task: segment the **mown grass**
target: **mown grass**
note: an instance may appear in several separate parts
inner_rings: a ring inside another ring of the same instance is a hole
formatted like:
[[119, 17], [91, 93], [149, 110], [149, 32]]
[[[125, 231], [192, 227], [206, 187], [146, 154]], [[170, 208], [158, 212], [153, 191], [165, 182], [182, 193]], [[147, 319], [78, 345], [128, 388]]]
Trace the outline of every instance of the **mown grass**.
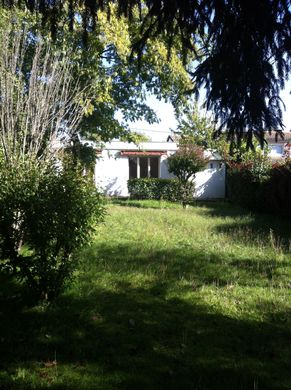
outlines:
[[270, 216], [255, 216], [229, 204], [217, 203], [202, 204], [184, 210], [179, 207], [156, 209], [158, 202], [146, 205], [143, 201], [142, 208], [116, 205], [110, 205], [105, 223], [98, 227], [93, 245], [80, 253], [80, 263], [73, 282], [56, 302], [50, 305], [32, 306], [20, 286], [2, 277], [0, 296], [0, 389], [203, 389], [291, 389], [291, 319], [290, 222]]

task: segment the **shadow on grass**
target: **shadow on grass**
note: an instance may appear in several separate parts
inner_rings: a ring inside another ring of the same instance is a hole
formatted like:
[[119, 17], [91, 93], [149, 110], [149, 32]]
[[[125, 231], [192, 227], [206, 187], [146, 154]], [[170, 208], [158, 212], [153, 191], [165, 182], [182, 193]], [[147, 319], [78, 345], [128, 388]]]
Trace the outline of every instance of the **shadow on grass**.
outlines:
[[232, 222], [220, 224], [216, 226], [215, 231], [219, 233], [223, 233], [229, 235], [233, 241], [253, 243], [254, 242], [258, 243], [258, 240], [266, 243], [270, 243], [277, 247], [281, 246], [281, 249], [288, 251], [290, 250], [291, 235], [291, 227], [290, 220], [281, 216], [259, 213], [252, 213], [251, 211], [236, 205], [226, 202], [201, 202], [197, 204], [203, 207], [196, 209], [196, 214], [212, 218], [232, 218]]
[[[289, 251], [291, 236], [291, 225], [289, 219], [274, 215], [258, 213], [253, 213], [249, 210], [240, 206], [232, 204], [227, 201], [210, 201], [196, 200], [189, 208], [189, 212], [194, 211], [197, 215], [213, 218], [232, 218], [234, 223], [221, 225], [216, 228], [217, 233], [224, 233], [230, 235], [233, 241], [244, 242], [247, 238], [248, 242], [257, 241], [258, 238], [266, 242], [273, 240], [275, 245], [281, 245]], [[168, 209], [182, 209], [179, 203], [149, 200], [140, 200], [114, 199], [110, 203], [126, 207], [141, 208]]]
[[[206, 208], [198, 211], [200, 213], [204, 215], [219, 216], [225, 217], [228, 216], [236, 216], [249, 215], [250, 211], [239, 206], [235, 206], [227, 201], [221, 200], [199, 200], [197, 199], [187, 206], [191, 209], [194, 208]], [[126, 207], [143, 208], [154, 208], [158, 209], [164, 207], [181, 209], [182, 207], [179, 202], [174, 202], [159, 200], [138, 200], [127, 198], [111, 198], [108, 203], [112, 204]]]
[[[261, 308], [266, 313], [264, 322], [230, 318], [213, 310], [197, 298], [190, 302], [180, 298], [169, 298], [168, 292], [172, 284], [180, 278], [193, 278], [200, 284], [214, 283], [217, 279], [222, 286], [228, 282], [220, 256], [212, 255], [204, 266], [205, 260], [203, 253], [162, 251], [141, 255], [138, 245], [92, 247], [87, 253], [87, 263], [94, 264], [90, 274], [91, 282], [85, 281], [88, 276], [80, 277], [80, 282], [85, 288], [78, 293], [66, 293], [50, 306], [30, 307], [28, 298], [18, 286], [2, 283], [3, 290], [0, 295], [0, 389], [28, 389], [39, 388], [64, 389], [202, 389], [291, 389], [290, 356], [291, 331], [284, 307], [276, 309], [275, 318], [269, 304]], [[155, 270], [155, 277], [148, 283], [139, 288], [131, 282], [130, 275], [131, 270], [145, 274]], [[101, 289], [96, 280], [103, 271], [115, 276], [115, 288]], [[253, 270], [246, 270], [245, 281], [253, 274]], [[33, 378], [29, 377], [25, 370], [29, 368], [33, 373]], [[102, 258], [98, 263], [99, 251]]]
[[121, 206], [126, 207], [140, 208], [147, 209], [180, 209], [183, 207], [180, 203], [161, 200], [143, 200], [123, 199], [111, 199], [110, 202], [112, 204]]
[[234, 255], [223, 252], [212, 251], [208, 251], [203, 248], [199, 249], [179, 243], [175, 249], [163, 249], [149, 248], [145, 251], [141, 250], [141, 244], [131, 244], [120, 244], [116, 246], [108, 244], [93, 246], [86, 251], [85, 256], [92, 259], [96, 264], [97, 272], [102, 272], [103, 269], [112, 274], [120, 274], [120, 275], [137, 272], [141, 274], [152, 274], [159, 279], [161, 284], [166, 283], [170, 286], [180, 280], [185, 280], [192, 283], [197, 288], [206, 285], [226, 286], [233, 283], [239, 283], [240, 286], [249, 287], [270, 287], [270, 282], [272, 282], [272, 287], [276, 288], [276, 282], [275, 278], [277, 275], [280, 282], [284, 279], [279, 272], [288, 270], [290, 263], [286, 260], [277, 261], [271, 258], [259, 259], [241, 256], [238, 258]]
[[[115, 292], [97, 290], [86, 298], [63, 297], [55, 304], [43, 312], [31, 312], [20, 307], [12, 312], [6, 307], [4, 311], [5, 320], [1, 322], [1, 356], [6, 358], [0, 364], [3, 373], [1, 385], [3, 389], [27, 389], [38, 388], [19, 377], [13, 380], [9, 379], [17, 367], [27, 367], [37, 361], [44, 363], [34, 366], [35, 375], [39, 376], [38, 382], [51, 388], [86, 389], [251, 389], [290, 389], [290, 371], [286, 357], [291, 339], [291, 333], [272, 323], [259, 323], [233, 320], [222, 315], [209, 313], [206, 307], [200, 304], [190, 305], [179, 299], [165, 299], [164, 292], [159, 285], [159, 296], [155, 292], [155, 286], [149, 289], [124, 287], [126, 289]], [[73, 374], [62, 382], [57, 383], [57, 375], [53, 367], [44, 369], [45, 363], [57, 357], [57, 364], [68, 364]]]

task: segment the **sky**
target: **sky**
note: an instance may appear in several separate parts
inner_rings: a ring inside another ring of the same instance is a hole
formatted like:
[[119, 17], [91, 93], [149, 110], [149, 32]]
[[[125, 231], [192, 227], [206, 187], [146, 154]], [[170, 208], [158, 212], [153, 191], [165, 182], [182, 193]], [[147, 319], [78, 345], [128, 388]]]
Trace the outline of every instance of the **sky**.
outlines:
[[[160, 122], [151, 125], [144, 121], [139, 121], [129, 124], [132, 130], [144, 133], [154, 141], [166, 141], [167, 137], [170, 133], [170, 129], [176, 130], [177, 122], [175, 118], [173, 109], [171, 105], [162, 101], [157, 100], [154, 96], [149, 96], [147, 101], [150, 106], [156, 111], [157, 115], [160, 119]], [[283, 122], [285, 126], [284, 131], [291, 131], [291, 93], [290, 95], [291, 87], [291, 80], [286, 84], [286, 88], [282, 92], [280, 96], [284, 103], [286, 107], [286, 109], [283, 114]]]

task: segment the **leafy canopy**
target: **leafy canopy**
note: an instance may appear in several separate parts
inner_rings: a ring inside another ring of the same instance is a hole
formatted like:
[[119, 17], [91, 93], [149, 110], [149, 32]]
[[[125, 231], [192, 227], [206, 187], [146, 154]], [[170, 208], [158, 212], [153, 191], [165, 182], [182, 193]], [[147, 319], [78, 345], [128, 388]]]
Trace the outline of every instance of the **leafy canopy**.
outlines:
[[[56, 31], [54, 38], [54, 45], [56, 52], [61, 50], [69, 56], [74, 78], [83, 86], [90, 85], [90, 103], [87, 108], [86, 114], [79, 127], [81, 135], [85, 139], [107, 141], [117, 137], [131, 141], [140, 141], [140, 136], [129, 131], [128, 123], [143, 119], [150, 123], [158, 122], [155, 111], [145, 103], [148, 94], [153, 94], [159, 99], [163, 99], [172, 103], [178, 114], [188, 102], [184, 92], [193, 87], [191, 79], [182, 61], [181, 54], [181, 46], [178, 40], [173, 44], [170, 57], [167, 48], [167, 38], [165, 34], [155, 38], [150, 38], [144, 48], [141, 60], [137, 61], [137, 54], [132, 55], [131, 48], [132, 42], [140, 39], [141, 22], [137, 8], [133, 13], [131, 21], [123, 16], [118, 16], [118, 11], [115, 5], [111, 3], [110, 10], [111, 17], [108, 21], [106, 12], [99, 10], [97, 14], [98, 22], [93, 32], [87, 36], [86, 45], [84, 43], [84, 29], [82, 16], [82, 6], [78, 10], [73, 31], [69, 31], [64, 15], [62, 21], [63, 28]], [[31, 32], [45, 37], [49, 35], [47, 27], [41, 25], [40, 18], [36, 17], [33, 23], [29, 20]], [[29, 19], [29, 15], [26, 13], [19, 18]]]
[[[110, 4], [114, 3], [118, 5], [117, 14], [127, 16], [131, 21], [138, 9], [141, 22], [140, 27], [140, 36], [131, 41], [132, 48], [142, 57], [146, 45], [149, 39], [166, 34], [168, 47], [172, 46], [178, 35], [183, 51], [183, 60], [190, 53], [195, 53], [197, 60], [196, 65], [191, 72], [195, 86], [192, 91], [197, 95], [201, 87], [206, 87], [206, 108], [213, 111], [220, 131], [226, 130], [230, 142], [246, 137], [248, 147], [252, 144], [253, 135], [262, 141], [265, 131], [282, 129], [282, 105], [278, 96], [280, 91], [284, 86], [290, 70], [291, 28], [290, 0], [262, 0], [258, 1], [248, 0], [232, 0], [228, 1], [198, 0], [173, 1], [167, 0], [82, 0], [76, 5], [75, 1], [28, 0], [20, 2], [32, 10], [36, 10], [42, 14], [44, 22], [48, 22], [54, 35], [60, 27], [60, 22], [66, 14], [71, 30], [73, 29], [76, 12], [81, 9], [83, 29], [85, 40], [98, 25], [97, 10], [106, 10], [109, 17], [111, 12]], [[8, 1], [9, 6], [17, 1]]]
[[217, 153], [230, 165], [234, 163], [251, 163], [255, 161], [264, 161], [268, 164], [268, 154], [269, 150], [266, 145], [263, 149], [258, 141], [254, 139], [252, 148], [248, 148], [247, 140], [243, 139], [239, 142], [235, 144], [228, 143], [226, 132], [217, 134], [217, 130], [213, 119], [200, 111], [197, 104], [192, 105], [194, 106], [189, 106], [184, 115], [179, 118], [176, 132], [179, 144], [193, 144]]

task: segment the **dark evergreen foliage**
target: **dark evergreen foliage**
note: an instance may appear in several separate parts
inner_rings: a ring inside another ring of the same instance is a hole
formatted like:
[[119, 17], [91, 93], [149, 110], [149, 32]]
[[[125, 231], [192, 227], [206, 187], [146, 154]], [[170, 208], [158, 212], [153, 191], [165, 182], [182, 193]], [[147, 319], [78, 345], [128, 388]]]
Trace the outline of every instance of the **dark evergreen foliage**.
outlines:
[[[283, 105], [279, 97], [279, 92], [283, 88], [290, 69], [291, 35], [290, 0], [136, 0], [70, 0], [66, 1], [50, 0], [25, 0], [25, 4], [29, 9], [38, 11], [43, 15], [44, 21], [50, 23], [52, 34], [58, 27], [58, 21], [65, 16], [72, 29], [75, 10], [82, 11], [85, 37], [94, 28], [96, 21], [96, 12], [99, 8], [107, 10], [110, 17], [109, 3], [113, 2], [118, 3], [119, 13], [131, 17], [134, 6], [139, 6], [140, 11], [147, 5], [147, 12], [140, 12], [143, 17], [140, 40], [133, 43], [133, 50], [142, 55], [143, 48], [148, 38], [166, 32], [169, 38], [169, 47], [178, 32], [184, 49], [183, 52], [186, 58], [187, 52], [199, 49], [197, 66], [193, 73], [195, 88], [193, 92], [198, 93], [200, 87], [205, 86], [207, 91], [206, 102], [207, 108], [213, 111], [218, 125], [218, 132], [227, 131], [229, 140], [239, 142], [245, 136], [250, 147], [254, 135], [263, 143], [264, 131], [283, 130], [282, 115]], [[2, 1], [7, 6], [20, 1]]]
[[227, 180], [227, 185], [228, 197], [231, 202], [239, 204], [252, 210], [257, 211], [285, 216], [287, 218], [291, 218], [291, 205], [290, 201], [291, 191], [291, 164], [289, 160], [284, 164], [275, 164], [268, 172], [264, 179], [260, 181], [252, 171], [250, 166], [246, 166], [243, 164], [237, 164], [236, 167], [231, 167], [228, 169]]

